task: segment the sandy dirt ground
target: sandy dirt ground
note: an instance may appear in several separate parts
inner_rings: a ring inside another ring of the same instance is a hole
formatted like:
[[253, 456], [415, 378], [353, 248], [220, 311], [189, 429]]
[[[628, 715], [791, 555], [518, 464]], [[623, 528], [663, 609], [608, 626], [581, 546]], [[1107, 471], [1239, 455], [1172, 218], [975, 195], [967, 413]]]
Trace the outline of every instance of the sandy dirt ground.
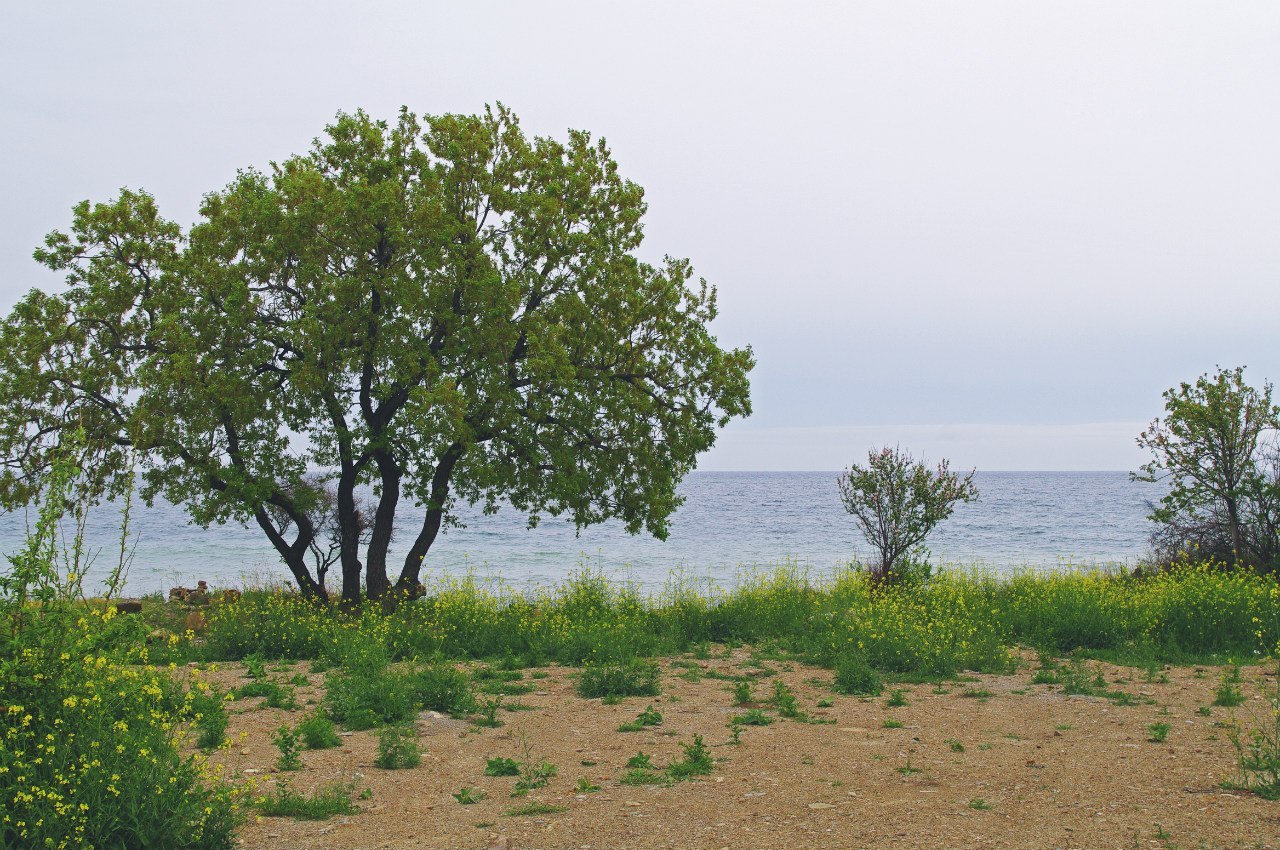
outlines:
[[[418, 719], [423, 763], [412, 770], [375, 768], [376, 732], [344, 733], [341, 748], [302, 752], [303, 769], [286, 775], [299, 792], [340, 780], [364, 792], [359, 814], [320, 821], [251, 817], [239, 837], [248, 848], [489, 848], [647, 848], [1280, 848], [1280, 804], [1219, 786], [1237, 776], [1235, 754], [1226, 736], [1227, 709], [1209, 707], [1221, 674], [1216, 668], [1172, 667], [1153, 679], [1141, 670], [1100, 665], [1111, 687], [1131, 693], [1139, 703], [1126, 707], [1100, 697], [1066, 696], [1058, 686], [1032, 684], [1035, 662], [1008, 676], [971, 676], [943, 684], [900, 685], [908, 705], [888, 708], [889, 691], [875, 700], [832, 694], [831, 672], [786, 661], [753, 662], [745, 648], [708, 659], [664, 659], [661, 697], [626, 699], [613, 706], [575, 696], [571, 668], [545, 667], [538, 679], [523, 671], [534, 692], [505, 698], [532, 709], [498, 712], [505, 725], [491, 730], [425, 711]], [[213, 757], [233, 773], [254, 778], [265, 791], [278, 780], [270, 731], [294, 722], [323, 698], [323, 676], [299, 665], [269, 667], [271, 678], [283, 681], [301, 672], [312, 684], [297, 689], [300, 708], [291, 712], [262, 707], [258, 698], [231, 703], [230, 747]], [[744, 727], [735, 745], [728, 723], [736, 713], [731, 683], [715, 675], [756, 674], [754, 693], [764, 699], [779, 678], [791, 688], [813, 723], [779, 718], [773, 725]], [[659, 768], [678, 758], [695, 733], [704, 736], [716, 761], [712, 775], [665, 786], [622, 785], [628, 759], [643, 750]], [[483, 775], [489, 757], [523, 758], [526, 752], [558, 767], [547, 787], [513, 798], [514, 778]], [[1267, 708], [1253, 683], [1264, 671], [1245, 668], [1246, 704], [1234, 712], [1243, 721]], [[665, 716], [662, 725], [629, 734], [616, 731], [651, 703]], [[240, 665], [225, 665], [207, 675], [228, 688], [245, 681]], [[565, 807], [563, 812], [527, 816], [507, 814], [530, 801]], [[451, 795], [468, 786], [484, 792], [481, 802], [463, 806]], [[1150, 742], [1153, 723], [1170, 725], [1165, 743]], [[582, 794], [580, 777], [600, 790]]]

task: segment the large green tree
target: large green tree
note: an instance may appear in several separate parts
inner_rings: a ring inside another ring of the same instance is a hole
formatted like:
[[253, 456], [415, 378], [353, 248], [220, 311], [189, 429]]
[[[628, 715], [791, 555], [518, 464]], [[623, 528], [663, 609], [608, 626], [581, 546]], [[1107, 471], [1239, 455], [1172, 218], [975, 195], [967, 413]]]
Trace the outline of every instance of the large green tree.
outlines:
[[1137, 439], [1138, 445], [1150, 451], [1153, 458], [1132, 476], [1137, 480], [1167, 483], [1167, 490], [1149, 517], [1191, 542], [1212, 538], [1223, 529], [1232, 563], [1242, 559], [1267, 560], [1275, 554], [1277, 482], [1273, 459], [1268, 473], [1264, 436], [1280, 427], [1280, 409], [1272, 401], [1272, 386], [1265, 382], [1260, 390], [1245, 383], [1243, 366], [1200, 376], [1193, 384], [1185, 382], [1164, 392], [1165, 416], [1155, 419]]
[[[184, 504], [196, 523], [255, 522], [270, 540], [307, 595], [328, 596], [306, 561], [325, 525], [317, 511], [331, 505], [345, 601], [391, 590], [387, 556], [397, 507], [406, 499], [419, 506], [421, 519], [395, 583], [404, 590], [417, 586], [423, 559], [461, 499], [493, 511], [504, 499], [531, 519], [562, 514], [579, 527], [611, 518], [662, 537], [679, 500], [675, 487], [730, 418], [749, 414], [750, 349], [721, 349], [707, 327], [716, 314], [715, 289], [693, 279], [688, 261], [668, 258], [659, 266], [638, 259], [645, 205], [641, 188], [622, 177], [605, 143], [571, 130], [566, 141], [527, 137], [501, 105], [482, 114], [417, 117], [404, 109], [394, 123], [341, 113], [307, 154], [239, 175], [226, 189], [208, 194], [189, 233], [161, 217], [150, 195], [126, 190], [109, 203], [77, 205], [70, 231], [51, 233], [35, 258], [66, 275], [68, 287], [58, 295], [33, 290], [5, 320], [0, 378], [0, 500], [21, 505], [39, 488], [60, 433], [80, 426], [114, 473], [138, 456], [145, 495]], [[374, 485], [372, 516], [358, 507], [361, 486]]]

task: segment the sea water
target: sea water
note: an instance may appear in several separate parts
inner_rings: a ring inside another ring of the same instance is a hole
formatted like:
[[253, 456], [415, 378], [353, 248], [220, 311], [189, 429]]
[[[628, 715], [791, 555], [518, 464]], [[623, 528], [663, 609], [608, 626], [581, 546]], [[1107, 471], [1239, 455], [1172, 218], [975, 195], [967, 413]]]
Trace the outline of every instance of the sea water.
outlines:
[[[560, 518], [544, 517], [535, 529], [528, 528], [527, 517], [506, 507], [490, 517], [465, 504], [458, 506], [464, 526], [443, 532], [426, 558], [423, 577], [469, 572], [518, 587], [553, 585], [584, 565], [654, 592], [676, 571], [691, 579], [730, 585], [741, 571], [787, 564], [820, 575], [857, 559], [870, 560], [872, 551], [841, 504], [834, 472], [694, 472], [679, 487], [685, 502], [671, 519], [668, 539], [662, 542], [645, 533], [630, 535], [615, 521], [578, 531]], [[1160, 496], [1157, 486], [1130, 481], [1126, 472], [979, 472], [975, 479], [981, 497], [961, 506], [925, 540], [935, 564], [982, 568], [1001, 572], [1071, 566], [1132, 566], [1147, 550], [1150, 502]], [[259, 528], [231, 525], [203, 529], [189, 524], [182, 509], [164, 502], [149, 508], [135, 504], [130, 525], [127, 590], [137, 595], [203, 579], [216, 586], [281, 582], [290, 575]], [[91, 513], [86, 538], [95, 559], [86, 584], [95, 587], [120, 559], [120, 510], [109, 503]], [[421, 510], [403, 503], [388, 566], [393, 578], [422, 520]], [[20, 511], [0, 516], [0, 553], [11, 554], [21, 546], [29, 518]]]

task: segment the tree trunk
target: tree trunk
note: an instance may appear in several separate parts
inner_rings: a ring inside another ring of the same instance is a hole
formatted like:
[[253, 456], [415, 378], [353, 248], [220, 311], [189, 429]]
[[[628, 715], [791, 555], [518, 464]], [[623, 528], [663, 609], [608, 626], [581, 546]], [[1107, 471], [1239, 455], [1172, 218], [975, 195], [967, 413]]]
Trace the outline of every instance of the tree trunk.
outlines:
[[441, 528], [446, 504], [448, 500], [450, 479], [455, 466], [465, 453], [465, 447], [455, 442], [442, 454], [432, 479], [431, 496], [423, 526], [408, 554], [396, 586], [397, 591], [412, 596], [417, 594], [420, 583], [420, 574], [423, 561]]
[[260, 507], [255, 512], [255, 519], [266, 534], [293, 575], [304, 598], [316, 601], [327, 602], [329, 597], [324, 587], [312, 575], [304, 560], [311, 540], [314, 536], [314, 529], [299, 527], [298, 537], [293, 544], [289, 544], [276, 528], [266, 510]]
[[381, 481], [381, 493], [375, 515], [367, 552], [365, 572], [369, 598], [379, 598], [390, 588], [386, 566], [387, 554], [393, 533], [395, 514], [400, 496], [401, 469], [391, 454], [383, 449], [375, 452], [375, 460], [379, 469]]
[[1226, 505], [1232, 544], [1232, 565], [1237, 566], [1243, 553], [1243, 545], [1237, 501], [1233, 498], [1227, 498]]
[[342, 600], [345, 605], [354, 605], [360, 602], [362, 593], [361, 582], [362, 565], [359, 559], [359, 534], [354, 495], [356, 475], [354, 465], [345, 461], [339, 479], [337, 497], [337, 508], [340, 536], [340, 559], [342, 570]]

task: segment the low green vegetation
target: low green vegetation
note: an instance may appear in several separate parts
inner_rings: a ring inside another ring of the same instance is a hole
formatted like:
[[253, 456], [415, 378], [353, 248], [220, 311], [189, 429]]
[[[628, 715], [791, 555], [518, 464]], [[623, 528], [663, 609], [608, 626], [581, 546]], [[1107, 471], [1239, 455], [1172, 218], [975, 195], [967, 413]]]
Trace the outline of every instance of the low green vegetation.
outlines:
[[702, 736], [696, 733], [691, 743], [681, 745], [683, 753], [682, 757], [671, 763], [668, 767], [668, 773], [674, 780], [682, 780], [697, 776], [710, 774], [714, 767], [714, 762]]
[[[331, 714], [351, 729], [405, 719], [416, 705], [452, 713], [472, 711], [473, 686], [509, 693], [530, 687], [508, 671], [486, 672], [475, 682], [442, 659], [518, 659], [520, 663], [584, 665], [575, 687], [583, 697], [656, 696], [661, 674], [648, 658], [685, 652], [711, 644], [769, 643], [806, 661], [833, 668], [836, 691], [865, 697], [881, 694], [885, 675], [898, 680], [940, 680], [966, 670], [1007, 673], [1016, 665], [1013, 646], [1031, 644], [1050, 656], [1082, 651], [1119, 660], [1143, 658], [1146, 664], [1197, 659], [1215, 663], [1268, 651], [1280, 640], [1280, 601], [1273, 578], [1204, 564], [1183, 564], [1154, 575], [1110, 574], [1092, 571], [1018, 574], [1005, 578], [978, 572], [939, 571], [925, 582], [878, 585], [854, 568], [821, 579], [791, 567], [745, 575], [734, 588], [708, 594], [677, 578], [660, 596], [649, 597], [585, 568], [559, 586], [531, 594], [484, 587], [470, 577], [441, 579], [422, 599], [390, 608], [375, 605], [340, 614], [284, 593], [246, 592], [240, 602], [213, 610], [203, 643], [181, 641], [168, 654], [176, 660], [237, 660], [251, 655], [328, 660]], [[735, 683], [735, 700], [750, 701], [750, 683]], [[1038, 672], [1037, 681], [1054, 681], [1053, 670]]]
[[228, 720], [225, 704], [228, 694], [201, 681], [193, 690], [190, 705], [193, 723], [197, 732], [197, 746], [203, 750], [211, 750], [220, 747], [226, 740], [226, 732]]
[[243, 813], [243, 787], [224, 783], [202, 754], [184, 752], [187, 742], [209, 747], [220, 745], [226, 735], [221, 695], [195, 675], [184, 682], [156, 662], [172, 649], [168, 643], [148, 642], [148, 628], [138, 617], [117, 615], [115, 607], [84, 603], [80, 581], [84, 568], [76, 542], [67, 549], [60, 528], [63, 510], [76, 503], [80, 476], [75, 466], [62, 457], [55, 459], [50, 482], [25, 547], [8, 557], [8, 570], [0, 570], [0, 790], [0, 848], [167, 847], [218, 850], [233, 846], [235, 828]]
[[332, 722], [326, 715], [317, 711], [306, 716], [297, 724], [296, 731], [307, 749], [327, 749], [336, 747], [340, 745], [341, 739], [337, 733]]
[[656, 696], [660, 691], [659, 683], [660, 672], [657, 664], [636, 658], [619, 663], [589, 663], [583, 668], [576, 685], [577, 694], [585, 698], [639, 696]]
[[[1246, 710], [1247, 720], [1232, 713], [1232, 720], [1227, 726], [1227, 738], [1235, 751], [1240, 772], [1240, 781], [1223, 783], [1229, 787], [1252, 791], [1267, 800], [1280, 800], [1280, 663], [1277, 663], [1273, 682], [1269, 684], [1261, 676], [1258, 681], [1259, 698], [1265, 708], [1260, 712]], [[1234, 684], [1239, 688], [1239, 670], [1234, 669]]]
[[1215, 693], [1213, 705], [1231, 708], [1241, 705], [1245, 701], [1241, 686], [1241, 680], [1239, 668], [1233, 665], [1225, 671]]
[[420, 763], [421, 757], [417, 733], [411, 724], [402, 726], [388, 726], [380, 730], [379, 735], [378, 753], [375, 759], [375, 766], [386, 769], [401, 769], [417, 767]]
[[663, 717], [661, 713], [655, 709], [653, 705], [648, 705], [646, 709], [637, 716], [635, 720], [624, 724], [618, 727], [618, 731], [623, 733], [638, 732], [650, 727], [661, 725], [663, 721]]
[[263, 679], [256, 679], [251, 682], [236, 689], [233, 694], [236, 699], [242, 699], [258, 697], [264, 698], [263, 706], [267, 707], [288, 710], [297, 709], [296, 695], [292, 687]]
[[323, 820], [333, 816], [355, 814], [358, 810], [352, 799], [355, 792], [355, 785], [351, 783], [335, 783], [318, 788], [309, 795], [304, 795], [294, 791], [285, 779], [277, 782], [274, 792], [255, 799], [255, 807], [260, 815], [272, 817], [290, 817], [300, 820]]
[[457, 792], [451, 795], [459, 804], [466, 805], [471, 805], [480, 802], [486, 798], [485, 794], [482, 790], [472, 787], [463, 787]]
[[486, 767], [484, 771], [484, 775], [497, 777], [504, 776], [517, 776], [520, 772], [520, 764], [514, 759], [506, 757], [495, 757], [487, 760]]
[[552, 814], [567, 811], [567, 807], [563, 806], [537, 802], [529, 802], [529, 803], [507, 810], [503, 814], [510, 817], [525, 817], [543, 814]]
[[766, 726], [772, 724], [775, 719], [760, 709], [750, 709], [741, 714], [733, 716], [731, 723], [740, 726]]
[[272, 742], [280, 752], [276, 762], [276, 768], [281, 771], [293, 771], [300, 770], [303, 765], [298, 754], [299, 748], [299, 737], [296, 731], [287, 726], [281, 725], [271, 736]]

